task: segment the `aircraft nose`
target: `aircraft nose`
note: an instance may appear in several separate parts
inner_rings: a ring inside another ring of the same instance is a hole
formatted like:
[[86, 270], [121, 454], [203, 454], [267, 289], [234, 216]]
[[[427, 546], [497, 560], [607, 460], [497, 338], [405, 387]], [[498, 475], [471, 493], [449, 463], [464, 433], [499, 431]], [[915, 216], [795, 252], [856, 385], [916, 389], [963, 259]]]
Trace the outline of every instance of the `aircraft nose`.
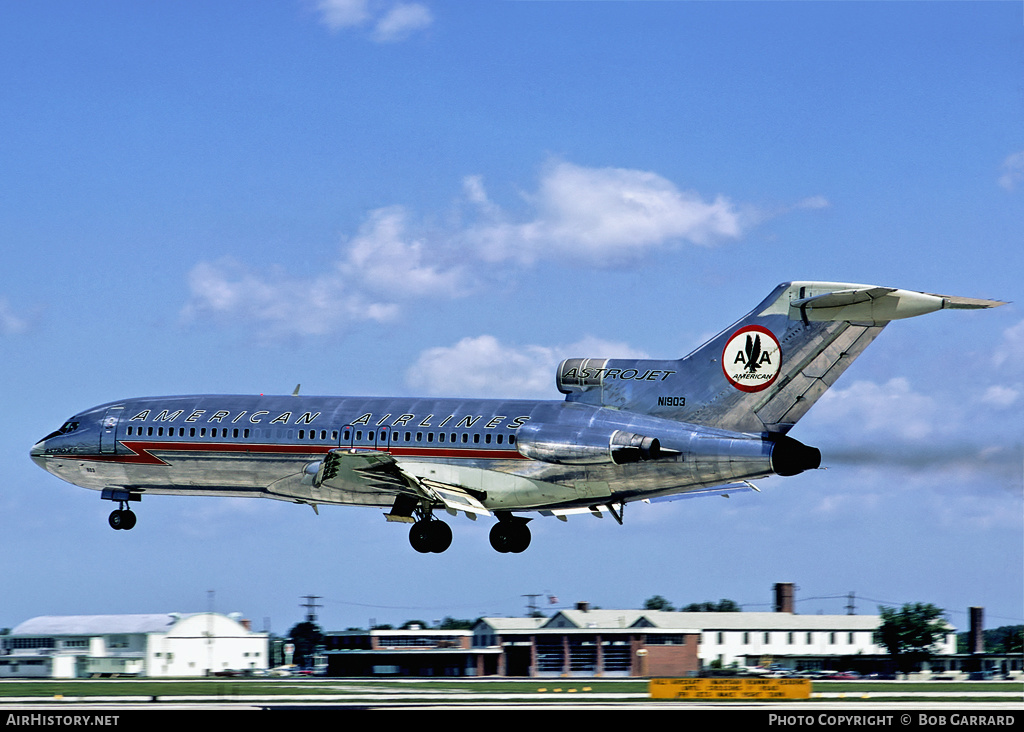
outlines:
[[44, 461], [46, 439], [42, 439], [33, 445], [30, 450], [30, 456], [35, 463], [41, 467], [43, 467]]

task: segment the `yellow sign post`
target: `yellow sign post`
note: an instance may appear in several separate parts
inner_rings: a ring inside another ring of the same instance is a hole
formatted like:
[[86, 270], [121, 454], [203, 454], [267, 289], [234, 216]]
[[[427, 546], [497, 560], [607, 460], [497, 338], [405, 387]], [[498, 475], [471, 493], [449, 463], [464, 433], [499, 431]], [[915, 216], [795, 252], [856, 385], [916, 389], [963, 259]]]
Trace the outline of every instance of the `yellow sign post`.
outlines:
[[807, 679], [765, 678], [656, 678], [649, 681], [649, 691], [651, 699], [809, 699], [811, 694], [811, 681]]

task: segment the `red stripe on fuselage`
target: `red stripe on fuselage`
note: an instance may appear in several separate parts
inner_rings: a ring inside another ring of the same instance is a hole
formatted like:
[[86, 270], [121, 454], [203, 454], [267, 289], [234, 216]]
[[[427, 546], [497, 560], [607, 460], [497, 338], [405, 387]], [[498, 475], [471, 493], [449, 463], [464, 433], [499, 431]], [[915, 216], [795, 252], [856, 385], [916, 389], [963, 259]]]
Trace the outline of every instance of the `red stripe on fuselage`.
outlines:
[[513, 449], [450, 448], [415, 446], [403, 447], [393, 446], [386, 448], [367, 446], [341, 447], [330, 445], [225, 443], [149, 441], [128, 440], [119, 442], [132, 454], [105, 453], [90, 455], [62, 455], [62, 457], [79, 460], [140, 465], [169, 465], [166, 461], [152, 452], [170, 453], [245, 454], [311, 456], [320, 456], [337, 449], [350, 450], [358, 452], [385, 452], [397, 457], [433, 458], [444, 459], [528, 459]]

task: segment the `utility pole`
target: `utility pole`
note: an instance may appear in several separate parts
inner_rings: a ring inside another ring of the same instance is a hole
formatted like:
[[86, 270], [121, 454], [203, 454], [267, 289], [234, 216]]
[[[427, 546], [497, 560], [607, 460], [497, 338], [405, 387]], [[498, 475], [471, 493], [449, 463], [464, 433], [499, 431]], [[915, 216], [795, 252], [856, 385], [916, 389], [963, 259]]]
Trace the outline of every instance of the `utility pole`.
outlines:
[[308, 595], [303, 597], [307, 602], [299, 605], [307, 608], [306, 621], [312, 623], [316, 623], [316, 608], [322, 607], [322, 605], [315, 603], [315, 600], [323, 599], [319, 596]]
[[847, 610], [847, 615], [855, 615], [855, 592], [850, 592], [847, 597], [848, 599], [846, 610]]
[[542, 595], [540, 594], [524, 594], [523, 597], [528, 598], [527, 610], [528, 612], [528, 617], [535, 617], [538, 612], [538, 608], [536, 604], [536, 599]]

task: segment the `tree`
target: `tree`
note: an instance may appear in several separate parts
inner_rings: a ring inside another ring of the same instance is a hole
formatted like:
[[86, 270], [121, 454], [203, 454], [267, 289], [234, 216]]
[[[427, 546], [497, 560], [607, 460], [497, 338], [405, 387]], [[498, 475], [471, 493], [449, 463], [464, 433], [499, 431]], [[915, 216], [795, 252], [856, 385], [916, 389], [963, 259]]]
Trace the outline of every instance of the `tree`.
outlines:
[[712, 602], [694, 603], [687, 605], [680, 610], [683, 612], [740, 612], [740, 606], [734, 601], [727, 599], [723, 599], [716, 603]]
[[[1010, 625], [982, 631], [985, 653], [1002, 654], [1021, 653], [1024, 649], [1024, 625]], [[970, 653], [970, 632], [957, 633], [957, 653]]]
[[983, 631], [985, 646], [989, 652], [1007, 654], [1024, 652], [1024, 625], [1014, 625], [1012, 626], [1003, 626], [990, 630]]
[[668, 600], [658, 594], [645, 600], [644, 607], [645, 610], [652, 610], [670, 612], [674, 611], [674, 608]]
[[438, 629], [445, 630], [455, 630], [459, 629], [466, 630], [472, 629], [475, 623], [473, 621], [466, 619], [456, 619], [449, 616], [444, 617], [438, 625]]
[[300, 667], [307, 667], [312, 660], [312, 656], [323, 643], [323, 633], [318, 625], [309, 621], [303, 621], [294, 626], [289, 633], [289, 639], [295, 647], [293, 658], [293, 663]]
[[897, 609], [884, 606], [879, 607], [881, 624], [874, 634], [874, 642], [886, 648], [901, 672], [908, 673], [938, 650], [938, 647], [950, 628], [944, 618], [944, 610], [928, 603], [908, 603]]

